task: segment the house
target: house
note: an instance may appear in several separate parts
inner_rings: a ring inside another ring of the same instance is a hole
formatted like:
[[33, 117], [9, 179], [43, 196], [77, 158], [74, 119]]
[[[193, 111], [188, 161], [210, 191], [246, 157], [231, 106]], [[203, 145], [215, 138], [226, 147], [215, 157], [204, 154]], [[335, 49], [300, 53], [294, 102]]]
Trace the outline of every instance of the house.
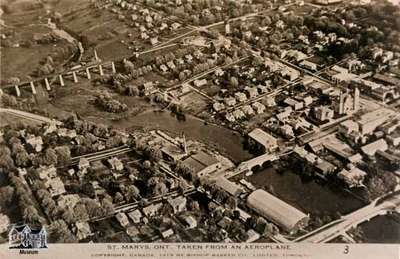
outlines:
[[245, 114], [241, 111], [243, 110], [237, 109], [232, 112], [234, 113], [232, 113], [236, 120], [239, 120], [244, 118], [245, 116]]
[[133, 242], [138, 242], [142, 240], [138, 237], [140, 234], [140, 232], [136, 226], [130, 226], [126, 228], [126, 232], [128, 236], [132, 239]]
[[257, 88], [251, 87], [246, 86], [244, 90], [247, 94], [248, 98], [251, 98], [249, 99], [256, 97], [258, 95], [258, 91]]
[[57, 178], [52, 178], [49, 182], [49, 191], [52, 197], [60, 195], [66, 192], [64, 185], [60, 177], [55, 177]]
[[173, 61], [172, 60], [166, 63], [168, 64], [166, 64], [168, 67], [169, 68], [172, 70], [174, 70], [176, 67]]
[[237, 101], [240, 102], [245, 102], [247, 99], [246, 94], [245, 94], [241, 92], [236, 92], [234, 95]]
[[252, 107], [249, 105], [244, 105], [241, 109], [245, 115], [250, 116], [250, 115], [254, 115], [254, 111]]
[[194, 80], [194, 82], [193, 82], [196, 87], [201, 87], [207, 84], [207, 80], [205, 79], [196, 79], [198, 80]]
[[307, 107], [312, 104], [313, 100], [314, 99], [310, 96], [307, 96], [302, 99], [304, 106], [305, 107]]
[[90, 225], [86, 222], [76, 222], [75, 225], [74, 233], [78, 240], [81, 240], [86, 238], [92, 235], [91, 228], [90, 230]]
[[267, 152], [271, 152], [277, 149], [278, 148], [277, 139], [271, 135], [259, 128], [256, 128], [248, 134], [249, 139], [250, 143], [253, 143], [259, 145]]
[[231, 122], [235, 122], [236, 120], [233, 114], [231, 113], [226, 113], [225, 118], [227, 121]]
[[224, 104], [219, 102], [215, 102], [214, 104], [213, 102], [213, 109], [217, 112], [218, 112], [225, 109], [225, 105]]
[[347, 120], [345, 121], [340, 123], [338, 131], [340, 133], [347, 135], [353, 132], [359, 132], [359, 124], [352, 120]]
[[293, 108], [295, 110], [299, 110], [303, 108], [303, 103], [293, 99], [289, 97], [285, 99], [284, 102], [286, 104]]
[[245, 233], [247, 233], [247, 237], [249, 237], [244, 241], [247, 243], [251, 243], [256, 241], [260, 238], [260, 234], [258, 234], [255, 230], [251, 229], [250, 229]]
[[123, 164], [118, 158], [114, 157], [107, 160], [108, 164], [109, 162], [110, 167], [112, 170], [121, 171], [124, 169], [124, 165]]
[[148, 82], [144, 83], [141, 87], [141, 91], [142, 91], [144, 95], [149, 95], [155, 93], [157, 91], [155, 87], [153, 82]]
[[120, 224], [121, 226], [125, 228], [126, 227], [129, 225], [129, 221], [128, 218], [125, 213], [121, 212], [120, 212], [115, 216], [117, 220]]
[[386, 140], [392, 145], [397, 147], [400, 143], [400, 132], [396, 132], [394, 133], [386, 136]]
[[232, 220], [226, 216], [225, 216], [216, 224], [223, 229], [228, 229], [229, 226], [231, 226]]
[[36, 169], [37, 174], [38, 174], [40, 179], [46, 181], [57, 176], [57, 170], [53, 165], [51, 166], [40, 166], [40, 167]]
[[71, 208], [75, 207], [75, 206], [80, 200], [80, 198], [78, 194], [67, 194], [63, 195], [60, 195], [57, 200], [57, 203], [59, 207], [64, 208]]
[[150, 38], [150, 44], [153, 46], [157, 44], [158, 44], [158, 38], [156, 37], [152, 37], [154, 38]]
[[174, 231], [170, 228], [161, 232], [161, 236], [164, 238], [167, 238], [173, 235], [174, 233]]
[[271, 97], [267, 97], [267, 99], [265, 101], [266, 106], [268, 107], [272, 107], [276, 106], [275, 98], [270, 96]]
[[27, 148], [29, 148], [36, 152], [38, 152], [42, 151], [43, 147], [43, 141], [41, 137], [40, 136], [28, 135], [29, 136], [25, 139], [27, 146]]
[[80, 158], [79, 160], [78, 167], [80, 170], [84, 170], [90, 167], [90, 163], [88, 159], [86, 158]]
[[299, 67], [300, 66], [307, 69], [312, 71], [316, 71], [318, 70], [318, 66], [317, 64], [307, 60], [303, 60], [303, 61], [299, 63]]
[[351, 164], [351, 165], [348, 166], [350, 170], [344, 169], [337, 174], [338, 178], [343, 180], [350, 188], [354, 187], [358, 187], [363, 185], [364, 178], [366, 177], [367, 173]]
[[188, 216], [184, 216], [183, 219], [184, 222], [187, 227], [187, 228], [191, 229], [197, 227], [197, 221], [193, 216], [189, 215]]
[[186, 198], [182, 196], [179, 196], [173, 199], [169, 199], [168, 202], [168, 203], [172, 208], [174, 212], [174, 214], [185, 211], [186, 210], [186, 206], [187, 200]]
[[293, 110], [291, 107], [286, 107], [289, 109], [283, 109], [285, 110], [277, 114], [276, 115], [277, 119], [283, 122], [284, 121], [288, 119], [291, 114]]
[[252, 107], [254, 110], [256, 114], [261, 114], [265, 112], [266, 108], [264, 105], [259, 102], [254, 102], [252, 105]]
[[171, 24], [171, 28], [174, 30], [176, 30], [181, 27], [181, 24], [180, 24], [176, 22], [175, 22]]
[[155, 203], [157, 204], [152, 204], [142, 209], [144, 215], [147, 217], [152, 217], [156, 215], [161, 208], [162, 207], [162, 203]]
[[315, 118], [320, 121], [322, 122], [327, 120], [331, 120], [334, 116], [334, 111], [329, 108], [325, 106], [318, 106], [320, 107], [316, 107], [314, 112], [315, 114]]
[[224, 103], [228, 106], [234, 106], [236, 103], [236, 99], [233, 97], [228, 97], [224, 99]]
[[375, 141], [362, 147], [361, 148], [364, 154], [369, 155], [367, 156], [373, 157], [378, 150], [381, 151], [386, 151], [388, 148], [387, 142], [383, 139], [379, 139]]
[[166, 73], [168, 71], [168, 67], [164, 64], [160, 65], [160, 70], [164, 73]]
[[130, 219], [136, 224], [140, 223], [142, 217], [142, 213], [137, 209], [128, 213], [127, 214]]

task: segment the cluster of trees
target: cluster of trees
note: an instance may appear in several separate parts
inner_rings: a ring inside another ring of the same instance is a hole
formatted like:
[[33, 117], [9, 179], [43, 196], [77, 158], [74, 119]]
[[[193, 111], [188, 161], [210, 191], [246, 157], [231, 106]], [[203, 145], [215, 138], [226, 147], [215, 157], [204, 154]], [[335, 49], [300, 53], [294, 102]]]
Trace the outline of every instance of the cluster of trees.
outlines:
[[71, 151], [69, 146], [63, 145], [65, 146], [59, 146], [54, 148], [50, 147], [47, 148], [42, 152], [34, 156], [31, 156], [32, 164], [33, 166], [38, 167], [42, 165], [47, 165], [47, 166], [51, 165], [64, 166], [68, 164], [71, 158]]
[[33, 225], [42, 225], [46, 223], [46, 219], [41, 216], [38, 211], [32, 198], [32, 194], [30, 188], [27, 186], [25, 181], [12, 173], [10, 173], [9, 176], [10, 185], [14, 188], [14, 196], [12, 196], [11, 200], [16, 200], [23, 219], [25, 223]]
[[0, 108], [1, 106], [14, 108], [19, 106], [16, 98], [17, 97], [4, 93], [1, 95], [1, 99]]
[[[156, 3], [158, 1], [151, 0], [147, 0], [146, 3], [153, 8], [157, 8], [161, 9], [168, 14], [177, 16], [190, 22], [195, 25], [206, 25], [211, 24], [217, 22], [223, 21], [228, 18], [237, 17], [245, 14], [254, 12], [256, 10], [262, 8], [265, 3], [255, 4], [241, 2], [222, 0], [214, 0], [192, 1], [182, 1], [182, 5], [178, 6], [166, 5], [160, 5]], [[203, 10], [211, 10], [207, 12]]]
[[97, 105], [108, 112], [116, 113], [120, 113], [124, 112], [128, 110], [128, 106], [125, 104], [118, 101], [114, 99], [108, 93], [106, 94], [102, 94], [96, 98], [95, 103]]

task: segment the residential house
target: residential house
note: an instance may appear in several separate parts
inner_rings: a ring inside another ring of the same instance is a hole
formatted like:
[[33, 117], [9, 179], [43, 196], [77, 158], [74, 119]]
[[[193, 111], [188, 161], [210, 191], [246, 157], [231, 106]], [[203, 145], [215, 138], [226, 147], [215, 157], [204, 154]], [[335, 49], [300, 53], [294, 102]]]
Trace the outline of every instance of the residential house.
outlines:
[[196, 87], [201, 87], [207, 84], [207, 80], [205, 79], [196, 79], [198, 80], [194, 80], [194, 82], [193, 82]]
[[218, 112], [225, 109], [225, 105], [224, 104], [219, 102], [215, 102], [214, 104], [213, 102], [213, 109], [217, 112]]
[[253, 87], [250, 87], [246, 86], [244, 90], [247, 94], [248, 98], [252, 99], [253, 98], [257, 96], [258, 95], [258, 91], [257, 88]]
[[107, 160], [108, 164], [109, 162], [110, 167], [112, 170], [121, 171], [124, 169], [124, 165], [123, 164], [118, 158], [114, 157]]
[[127, 214], [130, 219], [136, 224], [140, 223], [140, 222], [142, 218], [142, 213], [137, 209], [128, 213]]
[[254, 111], [252, 107], [249, 105], [243, 105], [245, 106], [241, 107], [241, 109], [246, 116], [249, 116], [254, 115]]
[[345, 169], [343, 169], [337, 174], [338, 178], [343, 180], [350, 188], [354, 187], [358, 187], [363, 185], [364, 178], [366, 177], [367, 173], [351, 164], [349, 167], [349, 170]]
[[125, 213], [121, 212], [117, 213], [115, 217], [122, 227], [126, 228], [129, 224], [129, 222], [128, 218]]
[[152, 204], [142, 209], [144, 215], [147, 217], [152, 217], [156, 215], [161, 208], [162, 207], [162, 203], [155, 203], [157, 204]]
[[265, 112], [266, 108], [264, 105], [259, 102], [254, 102], [252, 105], [252, 107], [254, 110], [256, 114], [261, 114]]
[[174, 214], [185, 211], [186, 210], [186, 206], [187, 200], [186, 198], [182, 196], [179, 196], [173, 199], [169, 199], [168, 201], [168, 204], [172, 207]]
[[197, 227], [197, 221], [193, 216], [189, 215], [183, 217], [183, 220], [188, 229], [192, 229]]
[[224, 103], [228, 106], [234, 106], [236, 103], [236, 99], [233, 97], [228, 97], [224, 99]]
[[237, 101], [240, 102], [245, 102], [247, 99], [246, 94], [245, 94], [241, 92], [236, 92], [234, 95]]
[[92, 230], [91, 232], [90, 225], [86, 222], [76, 222], [75, 225], [74, 233], [78, 240], [82, 240], [92, 235]]
[[234, 113], [232, 113], [236, 120], [239, 120], [245, 118], [245, 115], [242, 110], [238, 109], [237, 109], [232, 112]]

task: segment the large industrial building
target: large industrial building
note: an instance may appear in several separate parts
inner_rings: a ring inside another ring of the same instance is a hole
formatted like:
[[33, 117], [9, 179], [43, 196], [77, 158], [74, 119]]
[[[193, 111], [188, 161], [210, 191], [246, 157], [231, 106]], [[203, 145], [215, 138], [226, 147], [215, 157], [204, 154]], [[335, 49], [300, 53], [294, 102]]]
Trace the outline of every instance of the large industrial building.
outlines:
[[293, 233], [297, 232], [301, 228], [307, 226], [309, 220], [309, 216], [297, 209], [274, 196], [263, 190], [259, 189], [250, 194], [247, 199], [248, 206], [264, 217], [276, 224], [284, 230]]

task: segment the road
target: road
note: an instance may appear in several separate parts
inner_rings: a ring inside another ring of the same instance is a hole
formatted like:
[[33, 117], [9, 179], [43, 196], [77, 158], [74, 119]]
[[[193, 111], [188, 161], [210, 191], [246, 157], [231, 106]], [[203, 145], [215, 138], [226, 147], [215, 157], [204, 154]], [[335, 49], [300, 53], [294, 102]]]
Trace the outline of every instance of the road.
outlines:
[[0, 108], [0, 113], [4, 113], [13, 115], [21, 118], [30, 120], [41, 123], [52, 124], [60, 125], [63, 123], [62, 122], [46, 117], [39, 115], [27, 112], [14, 109], [6, 108]]
[[80, 159], [82, 158], [86, 158], [89, 162], [91, 162], [111, 157], [123, 154], [131, 151], [133, 150], [129, 147], [125, 145], [118, 147], [104, 150], [84, 155], [71, 158], [71, 162], [70, 165], [76, 165], [78, 164]]
[[296, 242], [323, 243], [330, 241], [339, 236], [343, 234], [350, 229], [358, 225], [363, 222], [371, 219], [376, 216], [385, 214], [389, 211], [393, 210], [400, 206], [400, 194], [398, 193], [392, 197], [386, 198], [380, 202], [379, 201], [383, 199], [376, 199], [370, 204], [351, 213], [344, 216], [339, 219], [324, 226], [305, 235], [294, 240]]

